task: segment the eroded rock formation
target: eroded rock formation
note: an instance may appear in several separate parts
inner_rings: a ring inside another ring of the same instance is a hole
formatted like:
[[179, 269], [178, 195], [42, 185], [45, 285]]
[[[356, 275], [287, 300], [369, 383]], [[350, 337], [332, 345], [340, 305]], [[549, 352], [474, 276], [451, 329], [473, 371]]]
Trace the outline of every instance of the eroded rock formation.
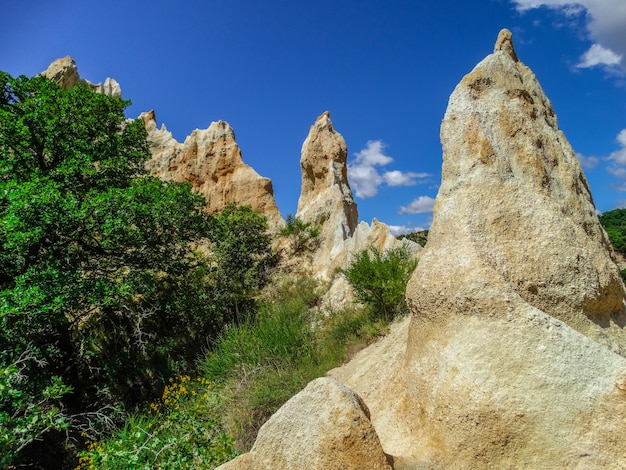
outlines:
[[337, 246], [353, 235], [358, 223], [358, 211], [347, 178], [347, 148], [344, 138], [334, 129], [328, 112], [324, 112], [313, 124], [307, 137], [303, 144], [301, 154], [302, 186], [298, 204], [297, 217], [306, 222], [310, 222], [321, 227], [323, 243], [329, 246]]
[[[420, 271], [411, 283], [418, 294], [414, 296], [415, 310], [436, 312], [438, 303], [465, 298], [472, 299], [465, 307], [466, 312], [480, 312], [476, 299], [502, 298], [502, 289], [511, 290], [511, 295], [565, 322], [575, 329], [624, 353], [623, 312], [624, 287], [606, 235], [598, 220], [588, 185], [573, 150], [558, 127], [555, 113], [532, 72], [518, 60], [513, 48], [510, 32], [505, 30], [499, 35], [495, 50], [461, 81], [452, 94], [441, 128], [441, 135], [444, 157], [441, 185], [435, 208], [436, 217], [429, 233], [429, 248], [420, 263], [431, 267]], [[440, 296], [442, 289], [453, 296]]]
[[86, 80], [80, 78], [75, 61], [69, 56], [57, 59], [51, 63], [47, 70], [43, 72], [46, 77], [58, 83], [64, 89], [70, 89], [78, 83], [84, 83], [90, 86], [95, 92], [104, 94], [110, 96], [121, 98], [122, 94], [120, 86], [118, 82], [110, 78], [106, 78], [104, 84], [94, 84]]
[[407, 351], [407, 385], [416, 413], [414, 442], [419, 443], [421, 459], [434, 466], [472, 468], [599, 468], [626, 466], [626, 442], [622, 437], [626, 415], [626, 359], [612, 351], [624, 353], [624, 289], [604, 232], [599, 223], [585, 177], [568, 142], [558, 128], [555, 113], [532, 72], [517, 59], [509, 30], [501, 31], [494, 51], [460, 82], [452, 94], [441, 130], [444, 160], [442, 185], [437, 197], [429, 239], [406, 292], [412, 314]]
[[[319, 226], [321, 243], [308, 267], [311, 272], [324, 279], [332, 279], [336, 268], [345, 268], [355, 254], [372, 246], [383, 250], [393, 247], [398, 242], [391, 232], [388, 226], [373, 219], [371, 226], [365, 222], [358, 223], [358, 210], [347, 177], [347, 147], [344, 139], [334, 128], [328, 112], [324, 112], [316, 120], [303, 144], [301, 153], [302, 187], [296, 216], [303, 221]], [[336, 278], [329, 295], [339, 304], [347, 294], [347, 284]], [[413, 251], [418, 251], [420, 247], [407, 240], [403, 242], [410, 246]]]
[[305, 389], [292, 398], [263, 425], [251, 451], [220, 467], [223, 470], [299, 470], [305, 468], [309, 470], [335, 470], [392, 469], [369, 419], [369, 411], [360, 398], [345, 386], [330, 378], [319, 378], [308, 384]]
[[142, 113], [141, 117], [148, 132], [148, 139], [151, 144], [152, 159], [146, 164], [152, 174], [165, 180], [184, 181], [191, 182], [193, 188], [206, 198], [209, 212], [220, 211], [230, 204], [248, 205], [266, 216], [270, 227], [279, 227], [284, 223], [275, 202], [271, 179], [262, 177], [242, 160], [241, 151], [236, 142], [233, 129], [224, 121], [213, 122], [206, 130], [195, 129], [181, 145], [164, 126], [157, 128], [155, 115], [152, 111], [148, 113]]

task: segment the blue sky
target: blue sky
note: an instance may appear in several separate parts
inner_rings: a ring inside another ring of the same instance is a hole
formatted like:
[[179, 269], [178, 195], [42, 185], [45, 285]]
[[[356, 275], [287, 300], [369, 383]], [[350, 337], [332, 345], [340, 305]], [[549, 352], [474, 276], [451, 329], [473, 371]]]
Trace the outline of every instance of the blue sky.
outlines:
[[505, 27], [512, 30], [518, 55], [535, 73], [554, 106], [561, 127], [582, 162], [599, 212], [626, 206], [626, 0], [449, 0], [377, 1], [217, 0], [145, 1], [33, 0], [13, 2], [0, 2], [0, 69], [15, 75], [40, 73], [54, 59], [70, 55], [76, 60], [81, 76], [95, 83], [113, 76], [121, 85], [124, 97], [132, 100], [129, 117], [154, 108], [159, 127], [163, 122], [180, 142], [195, 128], [206, 128], [213, 120], [226, 120], [234, 129], [246, 163], [273, 181], [277, 203], [284, 216], [295, 212], [300, 191], [300, 149], [316, 117], [328, 109], [335, 129], [345, 137], [348, 146], [351, 184], [359, 209], [360, 219], [369, 222], [375, 217], [399, 230], [428, 228], [432, 217], [432, 204], [440, 184], [442, 163], [439, 128], [450, 94], [462, 77], [492, 51], [498, 32]]

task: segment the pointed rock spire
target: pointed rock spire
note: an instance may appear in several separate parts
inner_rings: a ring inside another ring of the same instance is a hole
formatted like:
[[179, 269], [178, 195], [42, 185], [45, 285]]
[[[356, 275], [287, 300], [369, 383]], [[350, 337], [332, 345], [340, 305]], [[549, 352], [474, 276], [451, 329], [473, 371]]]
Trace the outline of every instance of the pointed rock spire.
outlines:
[[515, 51], [512, 39], [512, 34], [510, 30], [506, 29], [503, 29], [499, 32], [494, 49], [494, 53], [503, 52], [511, 57], [515, 62], [519, 61], [518, 57]]
[[421, 436], [429, 436], [423, 448], [436, 449], [431, 466], [446, 468], [527, 467], [554, 468], [579, 467], [602, 468], [615, 461], [625, 462], [626, 444], [621, 438], [626, 418], [623, 386], [626, 375], [626, 317], [624, 307], [624, 287], [606, 235], [597, 218], [589, 188], [574, 151], [559, 128], [551, 105], [531, 70], [516, 59], [509, 31], [501, 32], [495, 50], [466, 75], [452, 93], [441, 128], [443, 152], [442, 183], [437, 197], [429, 237], [407, 289], [407, 302], [412, 313], [406, 359], [410, 392], [419, 407], [419, 417], [414, 424]]
[[328, 110], [317, 118], [303, 144], [301, 153], [302, 185], [301, 193], [298, 203], [297, 215], [301, 220], [319, 225], [322, 229], [323, 243], [337, 245], [353, 235], [358, 223], [358, 211], [347, 179], [347, 148], [344, 138], [334, 129]]

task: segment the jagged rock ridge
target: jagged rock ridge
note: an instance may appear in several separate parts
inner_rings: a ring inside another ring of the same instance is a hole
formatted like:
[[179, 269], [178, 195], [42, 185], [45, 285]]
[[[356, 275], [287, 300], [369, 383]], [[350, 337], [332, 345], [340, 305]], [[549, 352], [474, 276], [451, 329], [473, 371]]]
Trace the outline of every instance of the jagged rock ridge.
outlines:
[[270, 227], [279, 227], [284, 223], [275, 201], [271, 179], [262, 177], [248, 165], [243, 162], [240, 148], [236, 143], [234, 131], [226, 121], [213, 122], [206, 130], [195, 129], [185, 140], [183, 145], [176, 141], [164, 125], [157, 127], [155, 113], [151, 111], [140, 116], [147, 130], [151, 148], [152, 157], [147, 165], [153, 175], [166, 180], [183, 181], [191, 182], [193, 188], [206, 198], [209, 212], [218, 212], [230, 204], [247, 205], [266, 216]]

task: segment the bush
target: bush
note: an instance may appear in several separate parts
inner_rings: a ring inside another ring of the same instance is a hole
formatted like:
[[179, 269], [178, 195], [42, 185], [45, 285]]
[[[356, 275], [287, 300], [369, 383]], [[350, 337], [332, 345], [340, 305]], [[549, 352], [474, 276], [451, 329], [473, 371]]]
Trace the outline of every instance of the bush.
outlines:
[[291, 250], [294, 255], [304, 252], [306, 250], [313, 252], [318, 248], [321, 242], [320, 235], [320, 228], [308, 222], [304, 222], [290, 214], [287, 218], [285, 227], [280, 230], [279, 236], [289, 239]]
[[413, 258], [407, 247], [402, 245], [383, 252], [373, 247], [358, 254], [348, 267], [341, 271], [352, 287], [358, 300], [365, 305], [367, 310], [373, 318], [389, 321], [395, 317], [407, 313], [407, 308], [405, 299], [406, 285], [418, 262]]
[[110, 470], [167, 468], [176, 469], [214, 468], [237, 455], [233, 448], [233, 441], [224, 429], [220, 419], [211, 406], [214, 392], [210, 383], [205, 379], [200, 378], [193, 380], [188, 376], [181, 376], [170, 380], [163, 392], [161, 399], [151, 404], [150, 411], [143, 414], [132, 416], [121, 430], [111, 439], [101, 442], [87, 441], [85, 451], [79, 453], [79, 469], [105, 468]]

